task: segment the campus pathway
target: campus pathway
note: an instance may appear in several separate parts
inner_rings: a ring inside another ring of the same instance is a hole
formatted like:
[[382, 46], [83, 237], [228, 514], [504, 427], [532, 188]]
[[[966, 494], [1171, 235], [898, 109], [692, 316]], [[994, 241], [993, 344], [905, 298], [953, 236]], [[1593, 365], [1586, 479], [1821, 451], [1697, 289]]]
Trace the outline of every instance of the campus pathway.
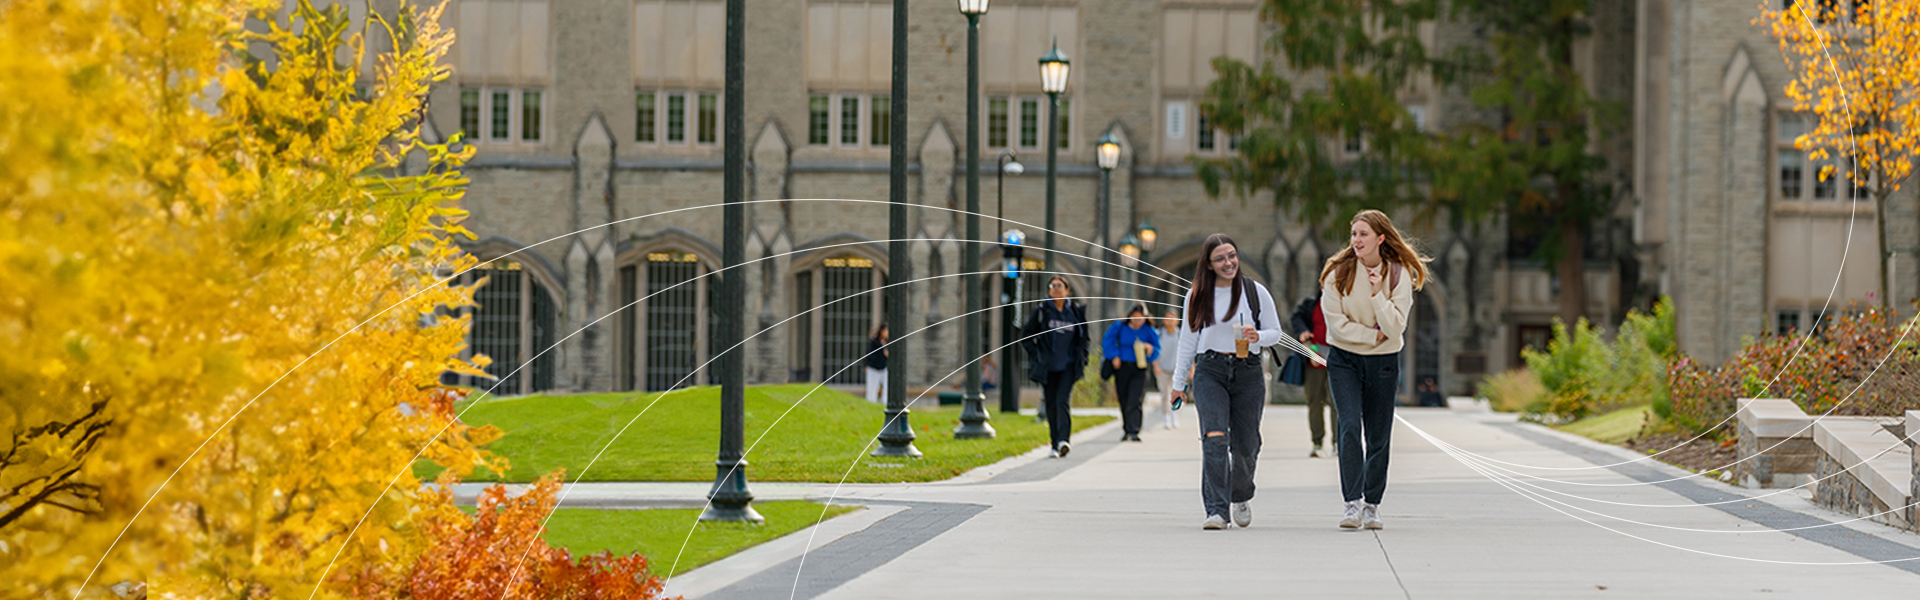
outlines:
[[[1920, 536], [1859, 521], [1790, 533], [1773, 530], [1848, 519], [1814, 507], [1799, 493], [1744, 500], [1756, 493], [1697, 478], [1658, 485], [1643, 484], [1685, 475], [1685, 471], [1645, 461], [1621, 467], [1534, 473], [1593, 486], [1553, 485], [1553, 489], [1611, 502], [1680, 506], [1648, 509], [1568, 500], [1591, 511], [1668, 526], [1739, 533], [1685, 532], [1624, 523], [1566, 509], [1620, 534], [1551, 510], [1478, 474], [1401, 424], [1395, 431], [1391, 483], [1382, 509], [1387, 528], [1378, 532], [1339, 531], [1338, 473], [1334, 459], [1308, 459], [1304, 407], [1275, 406], [1265, 413], [1254, 522], [1248, 529], [1203, 532], [1198, 494], [1199, 442], [1190, 411], [1181, 429], [1144, 431], [1145, 444], [1117, 444], [1114, 424], [1081, 433], [1071, 457], [1054, 461], [1032, 453], [950, 483], [840, 488], [838, 501], [865, 504], [870, 508], [672, 579], [668, 591], [697, 599], [821, 598], [1304, 598], [1911, 598], [1920, 593], [1920, 560], [1861, 565], [1793, 565], [1716, 557], [1704, 553], [1786, 562], [1837, 563], [1920, 557]], [[1399, 413], [1417, 428], [1468, 451], [1503, 461], [1544, 467], [1581, 468], [1633, 459], [1634, 454], [1484, 412], [1402, 408]], [[824, 497], [831, 487], [755, 485], [761, 497]], [[637, 493], [645, 486], [599, 489], [610, 498]], [[653, 487], [656, 498], [705, 489]], [[1698, 505], [1724, 499], [1739, 500], [1717, 508]]]

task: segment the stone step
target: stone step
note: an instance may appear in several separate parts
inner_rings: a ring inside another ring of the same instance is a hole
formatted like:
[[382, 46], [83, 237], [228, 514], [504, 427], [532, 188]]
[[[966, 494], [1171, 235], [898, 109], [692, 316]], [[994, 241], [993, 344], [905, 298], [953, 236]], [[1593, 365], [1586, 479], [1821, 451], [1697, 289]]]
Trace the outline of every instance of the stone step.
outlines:
[[[1825, 417], [1814, 424], [1814, 440], [1822, 455], [1817, 476], [1829, 477], [1821, 482], [1815, 493], [1818, 502], [1833, 509], [1864, 516], [1906, 506], [1911, 503], [1915, 466], [1912, 447], [1888, 430], [1885, 425], [1899, 423], [1900, 418], [1880, 417]], [[1874, 520], [1896, 526], [1909, 527], [1909, 511], [1902, 510], [1878, 516]]]

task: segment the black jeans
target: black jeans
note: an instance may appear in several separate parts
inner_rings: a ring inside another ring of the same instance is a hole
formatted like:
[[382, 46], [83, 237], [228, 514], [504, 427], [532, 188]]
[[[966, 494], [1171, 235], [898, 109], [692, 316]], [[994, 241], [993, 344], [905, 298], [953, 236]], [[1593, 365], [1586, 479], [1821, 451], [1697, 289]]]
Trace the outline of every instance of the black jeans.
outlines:
[[1050, 430], [1051, 447], [1056, 448], [1063, 442], [1068, 442], [1072, 429], [1071, 422], [1070, 405], [1072, 389], [1077, 380], [1078, 373], [1064, 370], [1048, 372], [1043, 387], [1043, 406]]
[[1327, 373], [1336, 411], [1337, 441], [1343, 500], [1363, 499], [1370, 504], [1380, 504], [1386, 487], [1396, 387], [1400, 365], [1399, 353], [1380, 355], [1360, 355], [1332, 347], [1329, 351]]
[[1133, 362], [1124, 362], [1114, 373], [1114, 380], [1125, 433], [1137, 435], [1141, 429], [1143, 401], [1149, 370], [1136, 367]]
[[[1190, 388], [1192, 399], [1200, 419], [1203, 451], [1203, 470], [1201, 486], [1203, 505], [1208, 515], [1228, 516], [1229, 502], [1246, 502], [1255, 494], [1254, 474], [1261, 441], [1259, 429], [1265, 402], [1265, 382], [1258, 354], [1240, 360], [1229, 354], [1202, 353], [1195, 356]], [[1209, 435], [1220, 431], [1226, 435]]]

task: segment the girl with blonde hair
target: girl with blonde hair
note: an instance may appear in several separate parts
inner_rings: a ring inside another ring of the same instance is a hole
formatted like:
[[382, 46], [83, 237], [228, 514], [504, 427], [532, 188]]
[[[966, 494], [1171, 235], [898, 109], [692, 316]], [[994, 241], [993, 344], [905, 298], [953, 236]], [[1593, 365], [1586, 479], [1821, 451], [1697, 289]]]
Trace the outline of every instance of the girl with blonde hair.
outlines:
[[1413, 249], [1383, 212], [1364, 209], [1350, 221], [1350, 245], [1327, 260], [1319, 277], [1322, 288], [1321, 310], [1325, 320], [1328, 340], [1327, 373], [1335, 406], [1338, 455], [1345, 511], [1339, 526], [1344, 529], [1382, 529], [1378, 508], [1386, 486], [1395, 395], [1402, 349], [1415, 290], [1422, 288], [1430, 277], [1426, 264], [1432, 260]]

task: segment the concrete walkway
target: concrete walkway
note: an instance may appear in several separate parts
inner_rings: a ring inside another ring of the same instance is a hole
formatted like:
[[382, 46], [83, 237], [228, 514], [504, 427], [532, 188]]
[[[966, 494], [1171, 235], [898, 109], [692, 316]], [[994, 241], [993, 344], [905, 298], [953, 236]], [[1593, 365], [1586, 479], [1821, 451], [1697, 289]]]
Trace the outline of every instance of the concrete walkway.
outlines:
[[[1687, 472], [1647, 461], [1611, 468], [1593, 468], [1635, 458], [1635, 454], [1482, 412], [1403, 408], [1398, 412], [1413, 426], [1467, 451], [1506, 462], [1568, 470], [1530, 473], [1581, 485], [1543, 484], [1552, 489], [1610, 502], [1661, 506], [1635, 508], [1552, 496], [1596, 512], [1668, 527], [1734, 532], [1706, 534], [1625, 523], [1561, 507], [1591, 524], [1550, 509], [1475, 472], [1401, 424], [1396, 430], [1390, 486], [1381, 509], [1387, 528], [1378, 532], [1340, 531], [1337, 464], [1333, 459], [1308, 459], [1304, 407], [1269, 407], [1251, 528], [1201, 531], [1198, 431], [1188, 411], [1181, 430], [1145, 430], [1145, 443], [1117, 444], [1116, 424], [1081, 433], [1070, 458], [1055, 460], [1029, 453], [951, 483], [849, 486], [838, 490], [838, 501], [871, 507], [672, 579], [668, 592], [695, 598], [1168, 598], [1172, 597], [1429, 598], [1911, 598], [1920, 593], [1920, 536], [1861, 521], [1794, 532], [1775, 530], [1851, 519], [1812, 506], [1801, 492], [1749, 499], [1757, 493], [1695, 478], [1652, 485]], [[760, 497], [824, 497], [831, 487], [754, 485]], [[1851, 563], [1915, 557], [1891, 564], [1781, 564], [1742, 559], [1804, 563]], [[603, 484], [666, 494], [670, 488], [648, 484]], [[678, 492], [704, 495], [704, 484]]]

